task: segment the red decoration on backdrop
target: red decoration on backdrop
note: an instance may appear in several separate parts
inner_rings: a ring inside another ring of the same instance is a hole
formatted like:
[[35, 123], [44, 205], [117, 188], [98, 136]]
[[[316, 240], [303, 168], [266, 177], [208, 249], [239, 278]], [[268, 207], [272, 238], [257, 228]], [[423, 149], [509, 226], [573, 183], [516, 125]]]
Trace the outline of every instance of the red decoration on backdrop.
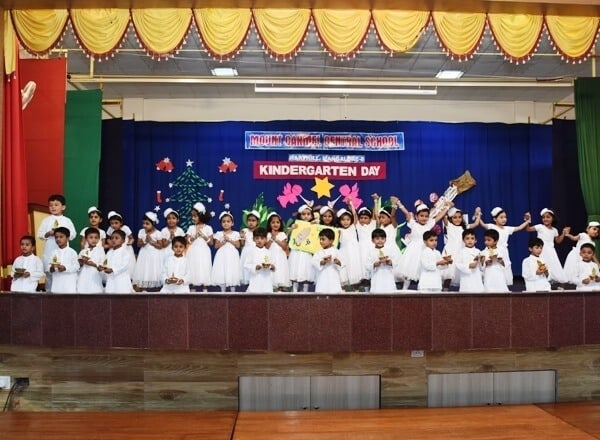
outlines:
[[174, 166], [169, 157], [165, 157], [155, 164], [156, 166], [156, 170], [161, 171], [169, 172], [170, 174], [174, 168]]
[[67, 64], [65, 57], [53, 59], [28, 59], [19, 61], [20, 79], [20, 87], [23, 88], [29, 81], [33, 81], [37, 84], [35, 96], [23, 114], [23, 121], [26, 157], [28, 185], [28, 202], [46, 205], [49, 194], [63, 193], [64, 157], [64, 138]]
[[[3, 270], [13, 262], [20, 253], [19, 237], [28, 233], [27, 165], [25, 155], [21, 101], [21, 90], [19, 80], [19, 68], [9, 81], [5, 76], [4, 83], [4, 99], [3, 106], [4, 116], [1, 173], [0, 230], [1, 234], [1, 247], [0, 264]], [[0, 287], [4, 290], [9, 290], [9, 277], [2, 276]]]

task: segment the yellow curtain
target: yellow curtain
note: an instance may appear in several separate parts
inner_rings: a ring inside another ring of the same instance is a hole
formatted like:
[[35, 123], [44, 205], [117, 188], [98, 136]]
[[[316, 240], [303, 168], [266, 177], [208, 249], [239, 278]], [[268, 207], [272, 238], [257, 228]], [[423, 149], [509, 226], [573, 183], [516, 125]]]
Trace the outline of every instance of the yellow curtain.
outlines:
[[486, 19], [485, 13], [463, 13], [439, 12], [433, 11], [432, 16], [436, 32], [443, 46], [452, 55], [461, 58], [467, 58], [475, 52], [482, 38], [485, 27]]
[[260, 38], [271, 53], [277, 56], [282, 56], [293, 55], [299, 48], [305, 39], [308, 29], [311, 14], [310, 9], [254, 9], [253, 14], [255, 25]]
[[126, 33], [130, 18], [129, 10], [125, 9], [72, 9], [70, 12], [71, 19], [74, 31], [79, 41], [86, 50], [95, 55], [104, 55], [113, 52], [120, 44]]
[[598, 17], [555, 16], [549, 15], [546, 18], [547, 27], [551, 38], [561, 54], [573, 60], [583, 59], [589, 55], [593, 47], [598, 34], [599, 21]]
[[543, 15], [514, 14], [502, 14], [490, 13], [488, 16], [488, 21], [495, 40], [505, 54], [514, 60], [520, 60], [527, 59], [534, 52], [542, 32], [543, 22]]
[[317, 31], [321, 41], [327, 50], [336, 56], [348, 56], [359, 50], [367, 35], [371, 19], [371, 14], [369, 10], [334, 10], [314, 9], [312, 13]]
[[192, 17], [192, 13], [191, 9], [183, 8], [175, 8], [171, 9], [131, 9], [131, 15], [136, 31], [138, 37], [146, 49], [151, 53], [157, 55], [167, 55], [173, 53], [182, 45], [191, 24]]
[[6, 75], [10, 75], [16, 71], [17, 65], [17, 42], [11, 19], [10, 12], [5, 9], [3, 18], [4, 22], [4, 66]]
[[372, 13], [373, 20], [378, 37], [386, 50], [394, 52], [405, 52], [411, 49], [415, 45], [422, 34], [428, 22], [430, 15], [429, 11], [410, 11], [388, 10], [373, 10]]
[[12, 18], [15, 30], [22, 44], [28, 51], [38, 54], [43, 54], [48, 52], [55, 47], [64, 32], [68, 17], [68, 10], [12, 10]]
[[194, 9], [194, 16], [205, 48], [214, 56], [222, 58], [226, 58], [236, 54], [244, 43], [250, 28], [252, 14], [250, 9], [238, 8], [240, 9], [221, 9], [205, 8], [203, 9]]

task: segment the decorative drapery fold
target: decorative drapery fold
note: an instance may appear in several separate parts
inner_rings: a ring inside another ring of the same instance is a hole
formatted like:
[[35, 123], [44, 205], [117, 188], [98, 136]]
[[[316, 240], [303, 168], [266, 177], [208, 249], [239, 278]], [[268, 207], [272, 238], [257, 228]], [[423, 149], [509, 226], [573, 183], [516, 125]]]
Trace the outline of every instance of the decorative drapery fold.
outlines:
[[253, 12], [254, 21], [258, 35], [264, 45], [264, 49], [276, 57], [283, 57], [295, 55], [303, 43], [307, 34], [311, 16], [311, 9], [254, 9]]
[[314, 9], [312, 13], [318, 36], [325, 49], [335, 57], [350, 57], [360, 50], [367, 36], [371, 19], [371, 13], [367, 10], [336, 10]]
[[[108, 56], [116, 51], [127, 33], [129, 21], [133, 22], [137, 38], [150, 55], [162, 57], [172, 54], [182, 45], [194, 18], [202, 42], [208, 53], [216, 59], [226, 59], [235, 55], [245, 44], [253, 19], [257, 34], [267, 52], [279, 60], [286, 60], [297, 54], [305, 40], [312, 18], [319, 38], [326, 51], [334, 56], [343, 58], [354, 56], [364, 43], [372, 23], [382, 49], [393, 54], [410, 50], [418, 41], [432, 18], [436, 35], [445, 51], [454, 58], [466, 59], [473, 55], [481, 42], [487, 23], [502, 54], [512, 61], [526, 61], [536, 49], [545, 23], [551, 40], [557, 52], [570, 62], [581, 61], [590, 55], [599, 32], [599, 17], [589, 17], [468, 12], [416, 11], [396, 9], [386, 10], [268, 9], [230, 8], [213, 8], [189, 9], [166, 8], [162, 9], [132, 9], [12, 10], [9, 21], [5, 15], [5, 40], [15, 35], [27, 51], [41, 56], [57, 46], [70, 19], [76, 37], [85, 51], [94, 56]], [[10, 50], [5, 51], [5, 71], [15, 62], [6, 59], [11, 56]]]
[[13, 24], [19, 40], [25, 49], [33, 53], [41, 55], [46, 53], [53, 49], [61, 39], [66, 27], [67, 22], [69, 15], [67, 10], [53, 9], [55, 10], [12, 10]]
[[83, 48], [90, 53], [96, 56], [100, 56], [113, 53], [120, 45], [126, 34], [130, 20], [129, 10], [125, 9], [73, 9], [69, 12], [74, 33]]
[[183, 8], [175, 9], [132, 9], [131, 14], [132, 20], [139, 40], [143, 47], [153, 56], [167, 56], [177, 51], [183, 44], [192, 22], [192, 13], [191, 9]]
[[252, 14], [250, 9], [239, 8], [235, 9], [224, 9], [205, 8], [194, 10], [194, 17], [199, 30], [201, 39], [207, 51], [214, 57], [221, 59], [232, 57], [238, 52], [245, 42], [251, 25]]
[[598, 17], [573, 17], [548, 15], [545, 18], [549, 35], [557, 51], [564, 57], [571, 61], [581, 60], [587, 58], [592, 50], [598, 35], [599, 21]]
[[18, 45], [11, 19], [11, 15], [9, 11], [5, 10], [3, 15], [4, 25], [4, 71], [5, 75], [11, 75], [15, 72], [17, 67]]
[[405, 52], [411, 49], [417, 42], [426, 28], [430, 18], [430, 13], [427, 11], [411, 11], [389, 10], [372, 10], [372, 16], [374, 25], [377, 36], [384, 50], [394, 53], [398, 53]]
[[544, 23], [542, 15], [517, 14], [504, 14], [488, 13], [488, 19], [489, 25], [494, 39], [506, 57], [513, 61], [517, 62], [529, 59], [536, 49], [538, 45], [542, 32]]
[[472, 56], [477, 49], [481, 41], [485, 29], [486, 17], [485, 13], [469, 13], [437, 12], [432, 12], [433, 23], [438, 37], [442, 46], [452, 57], [456, 57], [460, 59], [467, 59]]

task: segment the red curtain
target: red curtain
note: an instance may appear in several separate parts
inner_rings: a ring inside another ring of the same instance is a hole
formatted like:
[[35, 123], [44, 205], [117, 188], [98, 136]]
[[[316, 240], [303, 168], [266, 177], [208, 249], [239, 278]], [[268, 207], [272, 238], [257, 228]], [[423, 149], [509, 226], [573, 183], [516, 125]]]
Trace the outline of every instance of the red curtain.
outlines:
[[21, 92], [17, 70], [14, 75], [4, 78], [3, 129], [3, 140], [2, 147], [0, 216], [1, 248], [0, 263], [2, 267], [1, 289], [8, 290], [9, 284], [6, 269], [20, 253], [19, 237], [28, 233], [28, 211], [27, 172], [21, 104]]

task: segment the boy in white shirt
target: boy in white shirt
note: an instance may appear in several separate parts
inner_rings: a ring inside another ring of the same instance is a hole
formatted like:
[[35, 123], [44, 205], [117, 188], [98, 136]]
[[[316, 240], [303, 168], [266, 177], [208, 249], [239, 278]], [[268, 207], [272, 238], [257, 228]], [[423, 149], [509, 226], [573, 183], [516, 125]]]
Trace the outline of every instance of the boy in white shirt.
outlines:
[[551, 291], [551, 286], [548, 280], [549, 274], [548, 268], [541, 258], [541, 254], [543, 249], [544, 243], [540, 238], [532, 238], [529, 242], [529, 249], [530, 255], [523, 260], [522, 265], [522, 273], [527, 291]]
[[339, 250], [333, 247], [333, 243], [336, 235], [332, 229], [327, 228], [319, 231], [319, 239], [322, 248], [313, 255], [312, 260], [312, 264], [315, 269], [315, 292], [320, 293], [341, 293], [342, 289], [340, 275], [340, 270], [343, 264], [339, 258]]
[[68, 228], [60, 226], [54, 230], [55, 243], [57, 247], [51, 255], [47, 271], [51, 274], [53, 279], [51, 285], [50, 292], [55, 293], [77, 293], [77, 274], [80, 267], [77, 254], [69, 245], [70, 232]]
[[465, 229], [462, 233], [462, 237], [464, 246], [460, 251], [456, 262], [456, 266], [459, 276], [459, 292], [483, 292], [484, 288], [482, 276], [481, 257], [481, 252], [474, 246], [477, 242], [474, 229]]
[[508, 259], [506, 249], [502, 247], [498, 247], [499, 234], [497, 230], [489, 229], [484, 232], [484, 241], [486, 248], [482, 253], [483, 257], [484, 276], [483, 274], [485, 292], [509, 292], [504, 269], [505, 263]]
[[181, 236], [176, 236], [172, 238], [171, 246], [173, 254], [168, 256], [164, 261], [162, 279], [164, 283], [160, 291], [162, 293], [190, 293], [190, 286], [187, 268], [187, 260], [184, 254], [187, 246], [187, 241], [185, 237]]
[[376, 293], [388, 293], [396, 291], [394, 271], [398, 263], [398, 259], [394, 252], [391, 252], [391, 248], [386, 245], [386, 240], [387, 234], [383, 229], [377, 228], [371, 233], [374, 248], [370, 249], [366, 257], [368, 271], [371, 281], [370, 291]]
[[595, 248], [592, 243], [586, 243], [581, 245], [580, 250], [580, 254], [581, 260], [578, 262], [576, 276], [573, 281], [576, 283], [576, 290], [591, 291], [600, 290], [600, 271], [598, 265], [594, 260]]
[[102, 242], [100, 230], [94, 227], [87, 227], [84, 232], [85, 244], [79, 254], [78, 260], [81, 267], [77, 282], [77, 293], [102, 293], [104, 290], [102, 282], [102, 274], [97, 270], [97, 266], [101, 264], [105, 258], [105, 253]]
[[437, 235], [432, 231], [427, 231], [423, 233], [423, 241], [425, 246], [422, 251], [420, 258], [420, 264], [421, 270], [417, 290], [421, 291], [438, 292], [442, 290], [442, 269], [452, 262], [452, 256], [447, 255], [443, 257], [437, 249]]
[[44, 275], [44, 269], [42, 260], [34, 254], [35, 248], [35, 237], [27, 235], [20, 238], [20, 244], [22, 255], [16, 258], [13, 263], [11, 273], [12, 281], [10, 290], [13, 292], [36, 292], [38, 286], [38, 282]]
[[275, 267], [271, 260], [269, 249], [265, 247], [268, 240], [268, 234], [265, 228], [260, 227], [253, 230], [253, 239], [255, 246], [252, 248], [243, 268], [248, 275], [249, 284], [246, 292], [253, 293], [264, 293], [273, 291], [273, 273]]

